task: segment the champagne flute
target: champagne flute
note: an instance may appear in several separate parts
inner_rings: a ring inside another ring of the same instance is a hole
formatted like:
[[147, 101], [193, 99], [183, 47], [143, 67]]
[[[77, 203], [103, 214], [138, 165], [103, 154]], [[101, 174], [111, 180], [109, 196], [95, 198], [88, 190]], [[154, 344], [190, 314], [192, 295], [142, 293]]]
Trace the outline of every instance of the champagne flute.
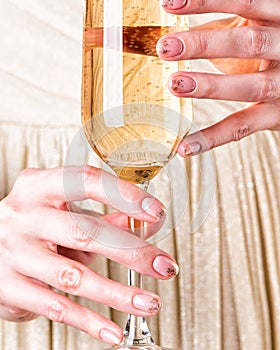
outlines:
[[[190, 69], [189, 62], [163, 62], [157, 57], [155, 48], [158, 39], [166, 33], [188, 29], [187, 16], [180, 17], [164, 13], [158, 0], [85, 0], [83, 51], [82, 100], [82, 120], [85, 133], [90, 145], [99, 156], [118, 176], [147, 190], [149, 183], [174, 156], [179, 143], [190, 129], [192, 118], [192, 103], [190, 99], [178, 99], [169, 92], [167, 86], [168, 78], [173, 71]], [[155, 344], [144, 317], [129, 315], [124, 332], [124, 343], [111, 349], [171, 350]], [[132, 232], [140, 231], [141, 238], [145, 238], [146, 224], [130, 218], [130, 227]], [[143, 289], [143, 277], [134, 271], [129, 271], [129, 284]]]

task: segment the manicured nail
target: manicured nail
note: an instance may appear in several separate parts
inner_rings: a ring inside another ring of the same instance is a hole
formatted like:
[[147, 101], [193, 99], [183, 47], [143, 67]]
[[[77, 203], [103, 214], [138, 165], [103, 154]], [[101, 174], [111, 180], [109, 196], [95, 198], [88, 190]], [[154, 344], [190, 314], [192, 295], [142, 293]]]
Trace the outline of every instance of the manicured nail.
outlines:
[[174, 261], [167, 257], [162, 255], [158, 255], [154, 260], [153, 263], [153, 267], [155, 270], [157, 272], [163, 276], [168, 277], [176, 276], [177, 275], [179, 271], [179, 267], [178, 266]]
[[168, 57], [173, 57], [179, 55], [183, 50], [183, 44], [181, 40], [176, 38], [162, 38], [164, 39], [160, 39], [157, 44], [157, 52], [161, 55], [167, 58]]
[[172, 79], [169, 84], [170, 84], [170, 88], [175, 92], [182, 93], [188, 93], [194, 91], [194, 90], [196, 87], [196, 83], [192, 78], [185, 76], [177, 76]]
[[197, 154], [201, 151], [202, 147], [200, 143], [197, 142], [194, 142], [186, 144], [186, 148], [185, 146], [184, 152], [185, 156], [195, 155]]
[[134, 307], [142, 311], [153, 313], [155, 313], [159, 311], [161, 307], [161, 304], [160, 299], [153, 296], [142, 294], [137, 294], [133, 299], [133, 303]]
[[188, 0], [162, 0], [161, 2], [161, 6], [165, 8], [175, 10], [183, 8], [186, 5], [187, 1]]
[[143, 199], [142, 204], [142, 209], [150, 215], [156, 218], [157, 219], [163, 219], [166, 215], [166, 210], [163, 206], [159, 206], [158, 201], [155, 200], [155, 199], [148, 197], [147, 197]]
[[116, 345], [120, 345], [121, 341], [121, 340], [118, 335], [117, 335], [112, 331], [108, 329], [102, 329], [100, 332], [100, 338], [105, 342], [109, 344]]

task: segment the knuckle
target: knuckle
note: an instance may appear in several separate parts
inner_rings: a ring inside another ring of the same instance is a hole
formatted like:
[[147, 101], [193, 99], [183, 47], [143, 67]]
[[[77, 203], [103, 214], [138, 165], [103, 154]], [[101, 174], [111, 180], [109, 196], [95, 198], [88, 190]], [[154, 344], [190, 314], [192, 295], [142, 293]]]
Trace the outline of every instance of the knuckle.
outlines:
[[[73, 223], [70, 227], [69, 233], [70, 237], [70, 239], [76, 246], [83, 247], [87, 247], [92, 245], [95, 241], [95, 239], [101, 229], [101, 220], [96, 219], [95, 221], [94, 217], [92, 220], [79, 220], [79, 222], [73, 222]], [[78, 220], [75, 217], [74, 221]]]
[[258, 82], [258, 88], [254, 88], [252, 92], [253, 97], [255, 94], [255, 101], [264, 101], [272, 99], [276, 97], [277, 89], [277, 85], [274, 79], [268, 77], [264, 75], [263, 76]]
[[215, 137], [213, 136], [209, 136], [206, 141], [206, 138], [204, 142], [203, 148], [208, 151], [211, 150], [217, 146], [217, 141]]
[[[18, 206], [17, 200], [10, 195], [0, 202], [0, 237], [6, 236], [5, 233], [9, 227], [8, 225], [16, 218]], [[1, 253], [1, 248], [0, 251]]]
[[211, 99], [215, 99], [221, 88], [220, 87], [216, 80], [211, 76], [205, 76], [205, 83], [203, 89], [203, 96], [207, 96], [207, 98]]
[[62, 290], [72, 294], [75, 295], [77, 294], [79, 290], [82, 283], [84, 274], [81, 268], [77, 266], [67, 266], [60, 269], [57, 273], [57, 278], [59, 285]]
[[121, 198], [122, 198], [127, 202], [135, 203], [142, 199], [143, 194], [142, 193], [141, 189], [131, 183], [126, 183], [124, 187], [120, 187], [120, 192]]
[[101, 170], [97, 168], [89, 165], [84, 165], [86, 166], [82, 167], [82, 171], [84, 175], [85, 182], [90, 181], [92, 181], [92, 178], [97, 176], [99, 174], [99, 170]]
[[239, 125], [236, 129], [235, 127], [232, 136], [232, 140], [234, 141], [238, 141], [247, 136], [251, 133], [250, 126], [247, 124], [242, 124], [244, 125]]
[[194, 43], [196, 52], [196, 54], [202, 57], [206, 56], [209, 44], [209, 35], [205, 32], [198, 32], [194, 39]]
[[257, 27], [251, 27], [247, 29], [247, 37], [248, 45], [244, 46], [247, 47], [248, 53], [250, 57], [255, 58], [261, 57], [271, 49], [271, 44], [272, 42], [270, 34], [265, 30], [263, 28]]
[[[4, 258], [9, 257], [10, 253], [10, 251], [8, 243], [6, 238], [0, 236], [0, 258]], [[1, 292], [1, 286], [0, 288], [0, 294]]]
[[208, 6], [209, 0], [198, 0], [197, 3], [197, 7], [200, 8], [200, 9]]
[[135, 249], [132, 249], [129, 253], [129, 261], [132, 265], [133, 266], [138, 266], [136, 267], [142, 266], [140, 267], [144, 270], [147, 263], [151, 260], [151, 256], [153, 256], [153, 247], [151, 251], [151, 247], [143, 242], [143, 246], [141, 246]]
[[47, 306], [46, 313], [46, 317], [55, 322], [65, 323], [66, 317], [68, 310], [67, 306], [63, 303], [59, 301], [55, 301], [53, 302]]
[[267, 128], [267, 129], [272, 130], [280, 130], [280, 99], [273, 101], [273, 106], [271, 112], [271, 117], [269, 121], [270, 124]]
[[132, 249], [129, 254], [129, 261], [131, 262], [132, 266], [134, 265], [138, 265], [139, 263], [143, 258], [142, 254], [142, 250], [139, 248], [135, 249]]
[[243, 12], [248, 13], [248, 12], [250, 13], [257, 5], [257, 0], [239, 0], [239, 9]]
[[33, 177], [38, 175], [38, 173], [39, 173], [43, 171], [43, 170], [36, 168], [28, 168], [21, 170], [17, 178], [16, 183], [19, 182], [29, 182], [35, 178]]
[[84, 309], [81, 314], [82, 318], [81, 329], [86, 333], [90, 335], [95, 336], [95, 331], [96, 325], [95, 321], [96, 321], [89, 310]]
[[45, 171], [44, 170], [36, 168], [26, 168], [21, 171], [18, 175], [11, 192], [7, 198], [9, 202], [10, 199], [12, 203], [17, 203], [17, 200], [24, 200], [25, 197], [26, 199], [26, 194], [28, 190], [34, 186], [38, 180], [38, 175], [43, 173]]

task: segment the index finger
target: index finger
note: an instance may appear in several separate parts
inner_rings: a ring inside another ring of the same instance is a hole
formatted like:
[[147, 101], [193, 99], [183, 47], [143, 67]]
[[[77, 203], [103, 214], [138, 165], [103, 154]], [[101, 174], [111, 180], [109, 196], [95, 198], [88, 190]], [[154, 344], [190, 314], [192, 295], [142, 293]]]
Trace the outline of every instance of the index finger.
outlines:
[[165, 209], [162, 203], [142, 189], [111, 174], [98, 168], [86, 165], [87, 166], [73, 166], [59, 167], [45, 170], [35, 169], [27, 169], [21, 173], [14, 187], [13, 191], [22, 202], [26, 203], [35, 202], [39, 205], [45, 205], [62, 208], [65, 203], [75, 201], [81, 201], [87, 199], [92, 199], [103, 203], [123, 212], [129, 216], [150, 222], [154, 222], [164, 218], [165, 214]]
[[274, 22], [279, 21], [280, 16], [279, 5], [279, 1], [247, 0], [230, 0], [232, 1], [216, 0], [162, 0], [161, 4], [165, 11], [171, 13], [179, 15], [180, 14], [186, 15], [187, 14], [192, 14], [211, 13], [211, 12], [236, 14], [249, 19], [260, 20], [266, 21], [270, 23]]

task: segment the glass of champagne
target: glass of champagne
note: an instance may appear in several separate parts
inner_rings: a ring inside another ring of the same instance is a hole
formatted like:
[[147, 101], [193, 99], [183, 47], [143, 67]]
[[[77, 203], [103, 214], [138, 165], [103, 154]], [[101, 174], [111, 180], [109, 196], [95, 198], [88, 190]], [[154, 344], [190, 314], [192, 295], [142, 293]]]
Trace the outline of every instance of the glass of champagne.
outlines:
[[[174, 157], [179, 142], [189, 132], [192, 120], [192, 103], [190, 99], [180, 99], [172, 95], [168, 90], [168, 78], [172, 72], [191, 69], [188, 62], [164, 62], [156, 56], [156, 42], [164, 34], [188, 29], [188, 16], [178, 16], [167, 14], [163, 11], [158, 0], [85, 0], [83, 52], [82, 99], [82, 120], [85, 133], [92, 148], [107, 165], [121, 178], [131, 182], [147, 190], [150, 180]], [[130, 314], [124, 332], [124, 343], [111, 349], [141, 349], [151, 350], [168, 349], [155, 345], [145, 319]], [[143, 277], [134, 271], [129, 271], [129, 285], [143, 288]], [[146, 224], [130, 218], [130, 227], [132, 232], [140, 229], [140, 237], [145, 238]]]

